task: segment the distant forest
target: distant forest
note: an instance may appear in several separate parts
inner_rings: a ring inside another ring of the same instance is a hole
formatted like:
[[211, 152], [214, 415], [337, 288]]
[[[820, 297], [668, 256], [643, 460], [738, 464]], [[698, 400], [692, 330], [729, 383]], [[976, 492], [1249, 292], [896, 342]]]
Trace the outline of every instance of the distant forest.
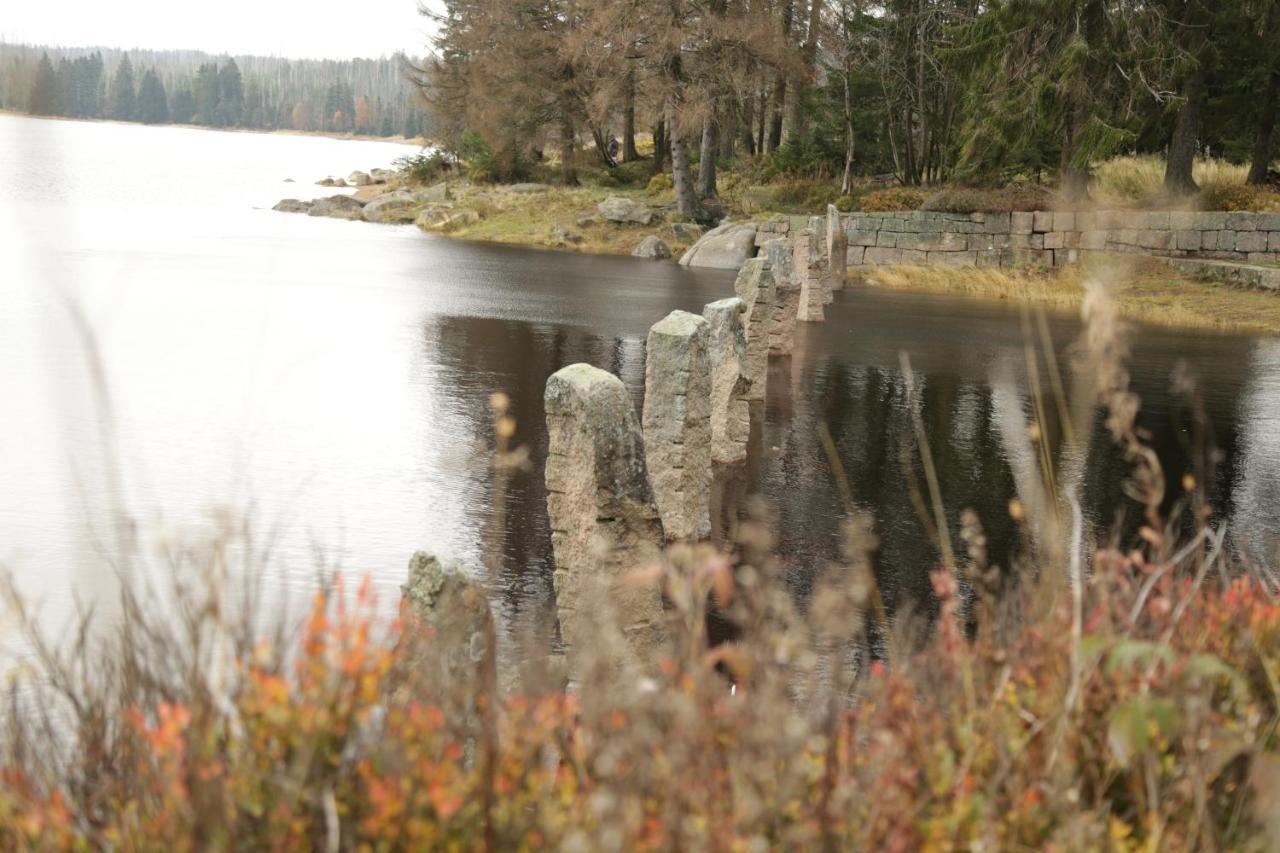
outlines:
[[428, 135], [427, 119], [417, 103], [415, 89], [404, 76], [405, 57], [344, 60], [299, 60], [252, 56], [216, 56], [197, 51], [163, 51], [49, 47], [0, 43], [0, 107], [41, 115], [112, 119], [152, 124], [175, 123], [231, 128], [308, 130], [412, 137]]

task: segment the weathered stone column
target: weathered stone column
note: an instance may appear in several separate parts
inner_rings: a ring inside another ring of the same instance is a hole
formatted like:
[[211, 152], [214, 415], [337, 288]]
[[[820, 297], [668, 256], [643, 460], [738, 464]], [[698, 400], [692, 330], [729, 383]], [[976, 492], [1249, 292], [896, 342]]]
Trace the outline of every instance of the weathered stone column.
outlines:
[[704, 307], [703, 317], [709, 325], [708, 340], [711, 377], [711, 409], [712, 459], [719, 463], [736, 463], [746, 459], [750, 425], [750, 413], [747, 394], [752, 385], [747, 358], [748, 349], [742, 317], [748, 309], [743, 299], [734, 297], [717, 301]]
[[645, 449], [653, 491], [668, 540], [699, 540], [709, 536], [709, 491], [711, 475], [711, 381], [708, 348], [709, 323], [701, 317], [678, 309], [652, 326], [647, 337], [645, 394], [643, 420]]
[[745, 396], [749, 400], [763, 400], [765, 396], [768, 371], [769, 338], [774, 319], [776, 292], [772, 270], [767, 259], [758, 257], [745, 262], [735, 281], [735, 293], [747, 305], [747, 312], [743, 319], [743, 324], [747, 347], [748, 374], [752, 383]]
[[768, 240], [761, 248], [761, 255], [767, 258], [772, 272], [775, 286], [775, 301], [772, 321], [769, 331], [769, 355], [790, 355], [793, 351], [800, 292], [799, 284], [794, 274], [794, 251], [791, 241], [785, 238]]
[[548, 379], [544, 398], [549, 442], [545, 473], [555, 566], [554, 583], [563, 639], [570, 650], [593, 643], [591, 598], [604, 587], [620, 621], [622, 630], [638, 653], [650, 652], [664, 640], [663, 611], [660, 591], [654, 586], [639, 586], [625, 582], [626, 576], [655, 557], [663, 546], [662, 526], [648, 478], [643, 440], [629, 393], [619, 378], [582, 362], [563, 368]]
[[794, 239], [794, 273], [800, 284], [800, 293], [797, 319], [802, 322], [821, 322], [825, 320], [824, 305], [826, 300], [824, 289], [827, 285], [824, 281], [826, 274], [825, 250], [818, 232], [812, 227], [808, 227], [797, 234]]
[[455, 567], [446, 567], [433, 555], [419, 550], [410, 560], [407, 584], [402, 587], [402, 596], [410, 604], [412, 614], [437, 630], [432, 650], [435, 660], [455, 673], [474, 672], [476, 655], [486, 651], [487, 644], [493, 641], [492, 619], [487, 599], [481, 587], [463, 574]]
[[831, 271], [828, 236], [828, 222], [826, 217], [809, 217], [808, 228], [813, 234], [817, 242], [822, 259], [822, 272], [820, 280], [824, 305], [832, 303], [834, 299], [834, 288]]
[[839, 291], [845, 289], [848, 272], [848, 237], [841, 221], [839, 210], [833, 205], [829, 205], [827, 210], [826, 235], [829, 280], [833, 291]]

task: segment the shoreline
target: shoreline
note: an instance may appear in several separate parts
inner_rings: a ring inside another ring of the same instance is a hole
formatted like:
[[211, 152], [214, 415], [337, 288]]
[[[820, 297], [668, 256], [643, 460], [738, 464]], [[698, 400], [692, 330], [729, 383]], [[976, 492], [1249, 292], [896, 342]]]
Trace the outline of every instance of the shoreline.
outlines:
[[[896, 266], [850, 269], [849, 282], [865, 286], [1034, 305], [1072, 313], [1078, 312], [1084, 298], [1086, 281], [1092, 277], [1109, 282], [1122, 318], [1150, 325], [1280, 336], [1280, 293], [1207, 279], [1176, 269], [1153, 257], [1107, 254], [1081, 264], [1060, 268], [965, 268]], [[437, 181], [448, 186], [447, 201], [422, 202], [421, 209], [461, 215], [437, 226], [418, 225], [425, 233], [475, 242], [495, 243], [569, 252], [627, 256], [646, 238], [656, 236], [669, 247], [672, 262], [696, 241], [666, 219], [672, 200], [669, 191], [653, 193], [633, 187], [473, 184], [465, 179]], [[597, 205], [613, 196], [651, 208], [657, 215], [650, 225], [608, 222], [598, 214]], [[366, 203], [401, 189], [426, 189], [394, 183], [357, 188], [356, 197]]]
[[0, 115], [48, 121], [105, 124], [154, 128], [174, 128], [229, 133], [239, 133], [329, 138], [338, 140], [374, 142], [384, 142], [425, 148], [433, 143], [422, 137], [410, 139], [398, 134], [390, 137], [329, 131], [302, 130], [289, 128], [267, 129], [256, 128], [222, 127], [171, 122], [148, 124], [142, 122], [90, 117], [36, 115], [7, 107], [0, 109]]

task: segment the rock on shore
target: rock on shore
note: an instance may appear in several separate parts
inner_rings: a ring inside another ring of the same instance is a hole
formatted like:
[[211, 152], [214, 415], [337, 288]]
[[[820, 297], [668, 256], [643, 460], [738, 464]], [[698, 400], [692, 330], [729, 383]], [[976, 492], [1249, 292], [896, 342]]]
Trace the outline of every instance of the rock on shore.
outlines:
[[631, 252], [634, 257], [658, 260], [670, 259], [672, 255], [670, 248], [665, 242], [655, 235], [649, 235]]
[[680, 265], [687, 266], [737, 270], [756, 253], [756, 241], [757, 225], [753, 223], [736, 223], [730, 222], [721, 225], [702, 236], [679, 260]]

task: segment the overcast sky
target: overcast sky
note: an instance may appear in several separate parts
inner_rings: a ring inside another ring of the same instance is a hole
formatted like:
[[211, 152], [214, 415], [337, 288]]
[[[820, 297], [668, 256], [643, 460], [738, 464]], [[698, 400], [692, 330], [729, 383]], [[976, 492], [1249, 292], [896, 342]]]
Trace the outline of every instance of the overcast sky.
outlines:
[[430, 22], [417, 13], [417, 0], [201, 0], [195, 2], [176, 0], [0, 0], [0, 41], [79, 46], [97, 45], [123, 48], [194, 49], [220, 53], [332, 58], [375, 57], [401, 51], [416, 55], [425, 53]]

